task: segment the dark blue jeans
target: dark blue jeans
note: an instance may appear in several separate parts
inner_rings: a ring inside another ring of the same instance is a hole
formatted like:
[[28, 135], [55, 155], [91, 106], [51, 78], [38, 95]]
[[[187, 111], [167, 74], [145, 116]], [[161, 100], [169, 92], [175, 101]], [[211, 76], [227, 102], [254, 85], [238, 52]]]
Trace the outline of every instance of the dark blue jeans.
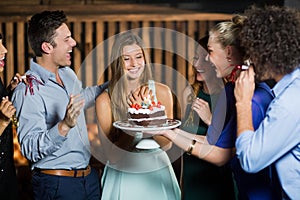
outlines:
[[88, 176], [82, 177], [73, 177], [57, 176], [44, 174], [40, 172], [34, 171], [32, 178], [32, 184], [34, 196], [34, 199], [39, 200], [52, 200], [56, 199], [65, 200], [100, 200], [100, 191], [99, 178], [96, 170], [92, 168], [91, 172]]

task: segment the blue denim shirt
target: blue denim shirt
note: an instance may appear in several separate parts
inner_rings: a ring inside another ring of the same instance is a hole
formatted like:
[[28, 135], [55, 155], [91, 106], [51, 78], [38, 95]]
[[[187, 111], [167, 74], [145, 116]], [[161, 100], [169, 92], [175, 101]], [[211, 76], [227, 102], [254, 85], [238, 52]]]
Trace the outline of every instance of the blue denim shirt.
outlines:
[[257, 130], [253, 133], [253, 131], [244, 131], [237, 139], [236, 144], [237, 154], [244, 170], [248, 172], [256, 172], [274, 162], [277, 171], [281, 186], [284, 192], [284, 196], [287, 196], [291, 199], [299, 199], [300, 189], [300, 108], [299, 104], [300, 90], [300, 69], [298, 68], [291, 73], [286, 75], [277, 83], [273, 89], [275, 97], [270, 104], [264, 119]]
[[68, 67], [60, 67], [59, 74], [64, 85], [64, 88], [56, 82], [56, 78], [54, 73], [48, 71], [39, 65], [31, 58], [30, 65], [30, 69], [25, 74], [34, 76], [41, 84], [37, 81], [33, 81], [33, 90], [34, 94], [30, 94], [27, 87], [24, 83], [18, 85], [14, 92], [12, 99], [13, 103], [17, 110], [16, 115], [19, 121], [19, 125], [17, 131], [22, 153], [26, 158], [30, 160], [32, 164], [32, 168], [62, 169], [85, 168], [88, 164], [91, 155], [84, 113], [83, 110], [78, 118], [76, 126], [72, 128], [66, 136], [60, 136], [58, 129], [58, 123], [64, 118], [71, 94], [75, 95], [80, 93], [85, 100], [85, 107], [92, 105], [95, 101], [96, 97], [103, 91], [104, 87], [100, 86], [94, 86], [83, 89], [81, 83], [72, 69]]

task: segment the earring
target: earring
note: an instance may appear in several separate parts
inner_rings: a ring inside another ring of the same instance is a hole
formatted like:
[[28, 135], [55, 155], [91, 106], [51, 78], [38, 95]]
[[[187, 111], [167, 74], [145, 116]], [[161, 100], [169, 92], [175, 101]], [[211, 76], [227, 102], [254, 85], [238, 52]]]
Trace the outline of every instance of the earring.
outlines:
[[231, 59], [232, 58], [228, 57], [226, 58], [228, 62], [231, 62]]

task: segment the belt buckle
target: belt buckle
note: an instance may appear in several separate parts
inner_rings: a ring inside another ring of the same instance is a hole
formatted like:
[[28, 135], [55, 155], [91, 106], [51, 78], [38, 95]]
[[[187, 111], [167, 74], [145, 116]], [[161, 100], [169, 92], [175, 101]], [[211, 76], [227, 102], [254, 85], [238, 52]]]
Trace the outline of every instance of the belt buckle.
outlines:
[[87, 166], [86, 169], [74, 169], [74, 177], [83, 177], [88, 175], [90, 168], [90, 166]]
[[85, 176], [85, 170], [80, 170], [74, 169], [74, 177], [81, 177]]

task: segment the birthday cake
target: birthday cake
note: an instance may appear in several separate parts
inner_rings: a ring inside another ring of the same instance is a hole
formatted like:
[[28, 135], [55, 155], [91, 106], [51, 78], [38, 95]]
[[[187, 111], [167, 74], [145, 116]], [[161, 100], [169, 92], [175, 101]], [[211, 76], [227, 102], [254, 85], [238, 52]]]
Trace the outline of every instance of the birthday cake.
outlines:
[[167, 119], [167, 117], [165, 113], [165, 106], [161, 105], [160, 101], [156, 103], [153, 101], [150, 103], [145, 101], [140, 104], [134, 104], [129, 108], [128, 109], [128, 120], [130, 124], [135, 125], [143, 126], [160, 125], [166, 123]]

